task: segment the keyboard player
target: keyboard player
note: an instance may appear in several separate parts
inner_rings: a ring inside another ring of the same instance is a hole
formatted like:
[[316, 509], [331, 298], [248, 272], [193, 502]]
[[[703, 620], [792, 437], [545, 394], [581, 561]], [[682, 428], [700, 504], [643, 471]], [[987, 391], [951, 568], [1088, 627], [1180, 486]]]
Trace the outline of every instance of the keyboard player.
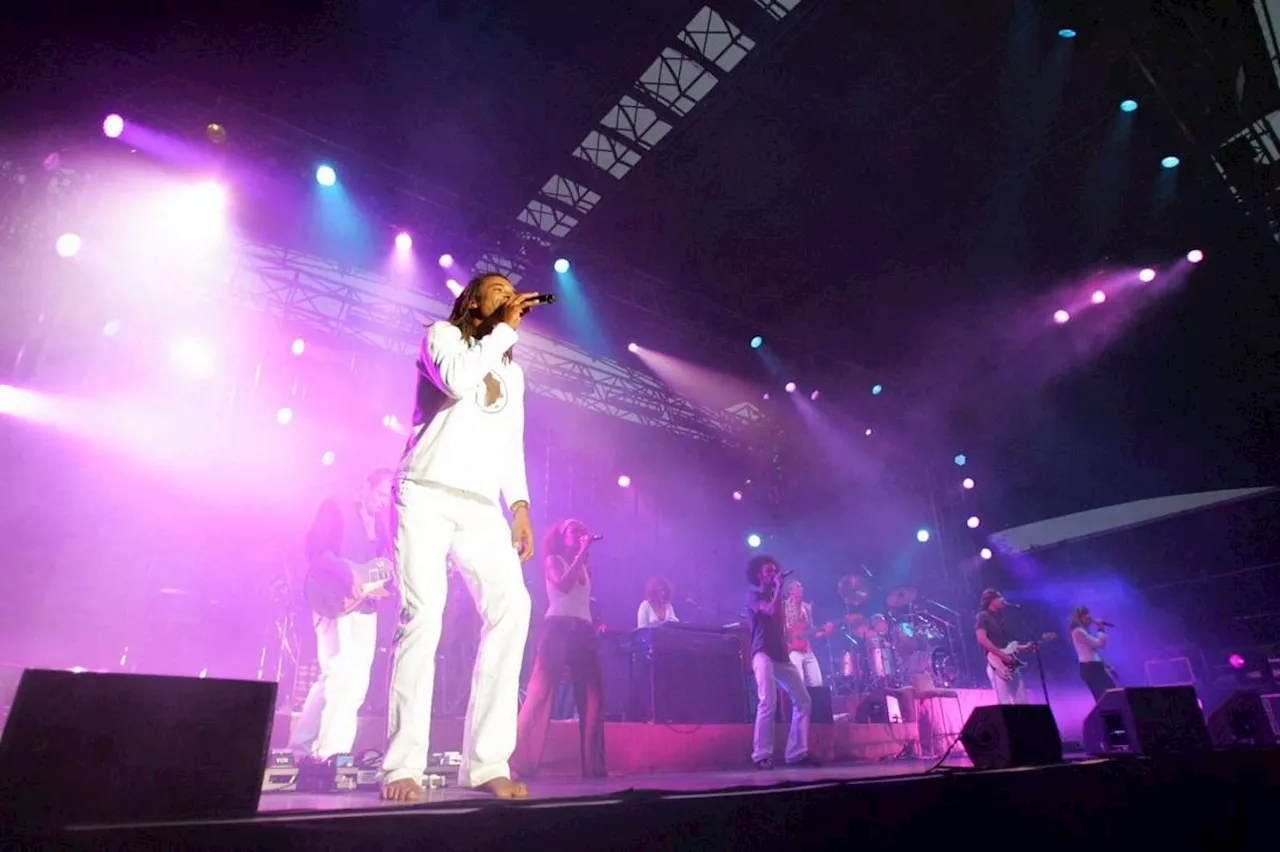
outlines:
[[645, 596], [638, 609], [637, 616], [637, 628], [645, 628], [663, 624], [679, 622], [672, 602], [674, 595], [672, 584], [665, 577], [652, 577], [646, 585]]

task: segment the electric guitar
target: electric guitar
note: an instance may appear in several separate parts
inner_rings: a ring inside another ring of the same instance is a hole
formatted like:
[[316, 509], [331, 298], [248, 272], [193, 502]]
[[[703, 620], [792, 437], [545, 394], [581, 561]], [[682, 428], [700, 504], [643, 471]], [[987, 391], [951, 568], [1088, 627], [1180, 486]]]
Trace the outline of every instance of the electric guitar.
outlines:
[[806, 652], [810, 648], [808, 637], [819, 638], [831, 635], [834, 631], [834, 624], [829, 622], [821, 626], [816, 626], [803, 622], [797, 622], [788, 633], [788, 651]]
[[1056, 633], [1045, 633], [1036, 641], [1025, 643], [1011, 642], [1002, 648], [1002, 653], [1013, 656], [1013, 662], [1007, 663], [998, 655], [990, 652], [986, 655], [988, 666], [1001, 680], [1008, 680], [1026, 663], [1018, 657], [1018, 653], [1030, 650], [1036, 652], [1041, 644], [1053, 641], [1058, 638]]
[[[316, 615], [327, 618], [337, 618], [354, 611], [367, 601], [388, 597], [391, 593], [390, 586], [394, 576], [394, 567], [388, 558], [378, 557], [366, 563], [352, 566], [352, 577], [345, 577], [339, 572], [308, 572], [304, 585], [304, 592], [309, 605]], [[355, 588], [352, 581], [359, 584], [359, 596], [353, 596]]]

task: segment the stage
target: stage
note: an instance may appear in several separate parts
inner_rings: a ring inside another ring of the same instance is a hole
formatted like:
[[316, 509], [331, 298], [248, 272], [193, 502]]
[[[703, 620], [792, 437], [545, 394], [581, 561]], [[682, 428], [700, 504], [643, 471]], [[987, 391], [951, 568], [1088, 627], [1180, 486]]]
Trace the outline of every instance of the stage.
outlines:
[[446, 849], [845, 849], [879, 843], [908, 848], [948, 849], [977, 840], [1038, 849], [1076, 847], [1082, 842], [1162, 844], [1172, 849], [1274, 849], [1274, 816], [1280, 803], [1280, 754], [1273, 751], [1234, 751], [1151, 759], [1137, 757], [1081, 760], [1049, 767], [981, 772], [916, 760], [798, 770], [680, 773], [639, 777], [619, 776], [596, 782], [556, 778], [534, 782], [530, 801], [510, 804], [456, 789], [433, 790], [428, 801], [414, 806], [383, 805], [373, 791], [323, 795], [291, 793], [263, 794], [260, 814], [253, 819], [139, 826], [73, 827], [26, 841], [56, 848], [115, 849], [294, 849], [301, 850]]

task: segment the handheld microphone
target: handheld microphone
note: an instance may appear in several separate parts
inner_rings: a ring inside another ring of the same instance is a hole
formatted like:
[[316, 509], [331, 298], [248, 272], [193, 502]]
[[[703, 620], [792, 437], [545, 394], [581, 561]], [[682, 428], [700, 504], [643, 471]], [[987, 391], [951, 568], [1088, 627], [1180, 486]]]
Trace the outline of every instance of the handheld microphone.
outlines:
[[555, 303], [557, 299], [556, 295], [553, 293], [542, 293], [535, 297], [532, 303], [538, 305], [546, 305]]
[[1095, 619], [1095, 623], [1100, 627], [1115, 627], [1115, 624], [1107, 621]]
[[782, 573], [781, 572], [779, 579], [785, 579], [790, 576], [795, 572], [791, 571], [787, 571]]
[[1005, 607], [1018, 609], [1022, 608], [1020, 604], [1015, 603], [1011, 603], [1006, 601]]
[[602, 540], [604, 538], [603, 534], [591, 534], [587, 537], [590, 542], [594, 542]]

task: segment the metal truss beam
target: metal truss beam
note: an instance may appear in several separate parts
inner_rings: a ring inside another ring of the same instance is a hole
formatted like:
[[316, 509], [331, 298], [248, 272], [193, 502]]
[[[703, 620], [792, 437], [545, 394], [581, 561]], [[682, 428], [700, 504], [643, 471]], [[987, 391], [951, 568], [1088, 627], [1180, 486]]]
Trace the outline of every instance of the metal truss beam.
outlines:
[[[407, 357], [417, 354], [425, 325], [447, 315], [450, 306], [419, 291], [397, 289], [377, 275], [345, 269], [323, 258], [265, 244], [245, 243], [237, 246], [229, 284], [222, 296], [241, 307], [257, 310], [293, 323]], [[693, 404], [674, 393], [654, 377], [610, 360], [593, 358], [583, 350], [528, 331], [522, 332], [521, 359], [532, 392], [606, 415], [689, 438], [722, 443], [737, 443], [747, 428], [764, 417], [753, 405], [744, 402], [725, 411], [713, 411]]]

